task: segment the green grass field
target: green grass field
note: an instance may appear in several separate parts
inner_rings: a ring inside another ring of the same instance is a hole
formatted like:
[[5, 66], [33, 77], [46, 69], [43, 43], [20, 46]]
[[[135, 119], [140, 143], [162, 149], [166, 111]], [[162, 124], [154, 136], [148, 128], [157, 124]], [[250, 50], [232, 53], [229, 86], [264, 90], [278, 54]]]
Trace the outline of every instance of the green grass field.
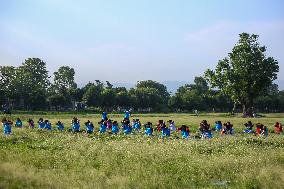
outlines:
[[[183, 140], [176, 138], [177, 134], [165, 139], [158, 138], [158, 132], [152, 137], [147, 137], [140, 133], [127, 136], [122, 135], [114, 136], [107, 134], [103, 135], [93, 134], [89, 136], [82, 133], [74, 134], [66, 132], [48, 131], [25, 128], [21, 129], [12, 127], [12, 136], [4, 136], [1, 127], [0, 142], [0, 188], [274, 188], [284, 188], [284, 135], [276, 135], [270, 132], [268, 138], [260, 138], [255, 136], [242, 134], [243, 124], [249, 120], [241, 118], [237, 115], [233, 117], [223, 114], [204, 114], [197, 117], [187, 114], [136, 114], [132, 118], [140, 118], [142, 123], [149, 121], [155, 123], [160, 119], [166, 120], [173, 119], [177, 125], [186, 124], [190, 126], [191, 134], [195, 135], [200, 122], [205, 118], [212, 126], [216, 120], [233, 122], [236, 133], [235, 136], [221, 136], [215, 132], [213, 139], [206, 140], [196, 139]], [[50, 120], [54, 126], [56, 121], [60, 120], [65, 124], [65, 128], [69, 128], [71, 119], [75, 115], [65, 114], [27, 115], [29, 114], [12, 115], [13, 122], [17, 116], [21, 118], [27, 127], [27, 118], [33, 118], [35, 122], [40, 117]], [[278, 121], [284, 124], [284, 114], [267, 114], [264, 118], [250, 119], [255, 123], [260, 122], [266, 125], [272, 132], [274, 123]], [[97, 123], [100, 119], [100, 115], [87, 114], [78, 116], [81, 121], [81, 128], [85, 121], [89, 119], [95, 124], [95, 128], [99, 129]], [[121, 121], [122, 115], [109, 115], [110, 119]]]

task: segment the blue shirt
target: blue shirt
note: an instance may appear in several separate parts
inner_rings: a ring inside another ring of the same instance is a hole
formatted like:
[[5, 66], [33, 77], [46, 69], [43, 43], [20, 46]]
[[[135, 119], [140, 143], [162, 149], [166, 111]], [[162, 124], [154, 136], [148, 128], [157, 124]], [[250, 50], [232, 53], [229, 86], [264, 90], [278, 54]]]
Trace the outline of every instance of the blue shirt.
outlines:
[[119, 128], [118, 125], [112, 125], [112, 133], [117, 134], [119, 132]]
[[215, 126], [215, 130], [220, 131], [222, 128], [222, 124], [218, 123], [216, 123]]
[[107, 129], [107, 126], [105, 124], [101, 124], [100, 127], [99, 132], [101, 133], [105, 133]]
[[166, 128], [163, 128], [162, 130], [162, 134], [163, 138], [165, 136], [170, 136], [170, 129]]
[[11, 125], [7, 123], [5, 123], [3, 124], [4, 130], [3, 128], [4, 134], [11, 134]]
[[145, 134], [149, 136], [153, 134], [153, 128], [147, 127], [145, 130]]
[[140, 122], [135, 122], [134, 127], [134, 128], [138, 130], [141, 129], [141, 125]]
[[18, 127], [22, 127], [22, 122], [20, 121], [16, 121], [15, 126]]
[[80, 131], [80, 124], [78, 123], [73, 123], [72, 126], [72, 130], [75, 131]]
[[102, 113], [102, 118], [103, 120], [107, 120], [107, 113], [105, 112]]
[[64, 126], [61, 122], [61, 124], [57, 124], [57, 126], [58, 130], [63, 131], [64, 130]]
[[189, 138], [189, 131], [181, 131], [182, 138], [187, 139]]
[[39, 124], [38, 127], [40, 129], [44, 129], [45, 128], [45, 124], [46, 123], [42, 122], [37, 123]]
[[50, 122], [49, 122], [45, 124], [45, 129], [50, 130], [52, 129], [51, 124]]
[[94, 128], [93, 124], [89, 123], [90, 124], [87, 124], [86, 128], [87, 132], [93, 132]]
[[123, 125], [123, 130], [124, 134], [130, 134], [132, 130], [132, 128], [128, 125]]
[[130, 113], [129, 111], [126, 111], [124, 115], [124, 118], [129, 119], [131, 114]]

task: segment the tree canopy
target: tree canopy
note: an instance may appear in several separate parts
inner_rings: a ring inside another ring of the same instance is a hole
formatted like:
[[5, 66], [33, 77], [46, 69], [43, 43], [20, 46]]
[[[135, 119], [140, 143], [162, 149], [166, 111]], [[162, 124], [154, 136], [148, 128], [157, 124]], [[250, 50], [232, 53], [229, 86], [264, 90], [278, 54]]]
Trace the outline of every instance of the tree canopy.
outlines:
[[211, 87], [216, 87], [220, 89], [223, 93], [229, 96], [235, 104], [241, 104], [243, 107], [243, 113], [248, 115], [252, 115], [252, 110], [254, 99], [260, 95], [267, 87], [271, 85], [273, 80], [277, 79], [277, 73], [279, 70], [278, 61], [271, 57], [266, 57], [266, 47], [259, 44], [258, 39], [258, 35], [243, 33], [239, 35], [240, 38], [236, 45], [233, 48], [231, 53], [229, 53], [227, 57], [219, 61], [217, 65], [215, 70], [207, 70], [204, 75], [211, 85]]

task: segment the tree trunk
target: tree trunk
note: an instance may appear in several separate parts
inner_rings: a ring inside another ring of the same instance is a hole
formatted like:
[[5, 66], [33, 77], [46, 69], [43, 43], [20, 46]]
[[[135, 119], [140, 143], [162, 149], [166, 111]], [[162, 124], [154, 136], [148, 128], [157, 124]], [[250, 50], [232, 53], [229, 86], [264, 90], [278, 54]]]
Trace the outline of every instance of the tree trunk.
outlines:
[[234, 115], [236, 106], [236, 102], [234, 102], [233, 108], [231, 114]]
[[242, 105], [243, 107], [243, 117], [253, 117], [252, 107], [253, 106], [244, 104]]

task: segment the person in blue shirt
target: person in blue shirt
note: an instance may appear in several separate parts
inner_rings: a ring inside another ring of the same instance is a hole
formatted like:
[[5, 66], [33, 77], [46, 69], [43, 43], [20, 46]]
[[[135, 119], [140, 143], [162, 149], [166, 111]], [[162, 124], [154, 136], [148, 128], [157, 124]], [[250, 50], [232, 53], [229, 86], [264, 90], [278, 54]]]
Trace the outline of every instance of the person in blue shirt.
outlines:
[[44, 121], [45, 125], [44, 129], [51, 130], [52, 130], [52, 127], [50, 122], [48, 121], [50, 120], [46, 120]]
[[56, 124], [57, 128], [59, 131], [63, 131], [64, 129], [64, 124], [62, 122], [58, 121]]
[[145, 132], [144, 130], [145, 135], [150, 136], [154, 135], [153, 134], [153, 127], [151, 122], [147, 122], [144, 126], [145, 128]]
[[45, 123], [43, 119], [44, 118], [40, 118], [38, 122], [38, 128], [40, 129], [44, 129], [45, 127]]
[[108, 112], [103, 112], [102, 115], [102, 119], [103, 121], [107, 121], [108, 120], [107, 113]]
[[184, 139], [188, 139], [190, 135], [189, 131], [189, 127], [185, 125], [183, 125], [179, 128], [177, 129], [180, 131], [181, 131], [182, 138]]
[[100, 124], [99, 133], [102, 134], [106, 132], [107, 130], [107, 125], [106, 121], [102, 120], [99, 122], [97, 123]]
[[74, 132], [80, 132], [80, 121], [75, 117], [74, 116], [71, 122], [71, 131]]
[[23, 124], [22, 126], [22, 120], [21, 122], [20, 118], [17, 118], [15, 123], [15, 127], [22, 128]]
[[133, 119], [132, 126], [132, 128], [136, 130], [137, 131], [139, 131], [141, 128], [141, 123], [139, 119]]
[[169, 137], [170, 135], [170, 130], [166, 125], [164, 121], [163, 124], [161, 128], [162, 133], [162, 137]]
[[131, 133], [132, 131], [132, 126], [131, 128], [129, 119], [125, 118], [122, 122], [122, 129], [125, 135], [127, 135]]
[[119, 127], [117, 121], [113, 121], [112, 125], [112, 129], [110, 130], [112, 130], [112, 134], [118, 134], [119, 132]]
[[222, 122], [220, 121], [216, 121], [215, 124], [215, 131], [221, 131], [222, 129]]
[[9, 121], [5, 118], [2, 119], [3, 129], [4, 135], [10, 135], [12, 131], [11, 126], [13, 123], [10, 121]]
[[126, 110], [124, 114], [124, 119], [128, 119], [129, 121], [131, 114], [129, 110]]
[[93, 133], [94, 129], [94, 126], [92, 122], [88, 120], [89, 121], [85, 122], [86, 130], [88, 134], [89, 134]]

